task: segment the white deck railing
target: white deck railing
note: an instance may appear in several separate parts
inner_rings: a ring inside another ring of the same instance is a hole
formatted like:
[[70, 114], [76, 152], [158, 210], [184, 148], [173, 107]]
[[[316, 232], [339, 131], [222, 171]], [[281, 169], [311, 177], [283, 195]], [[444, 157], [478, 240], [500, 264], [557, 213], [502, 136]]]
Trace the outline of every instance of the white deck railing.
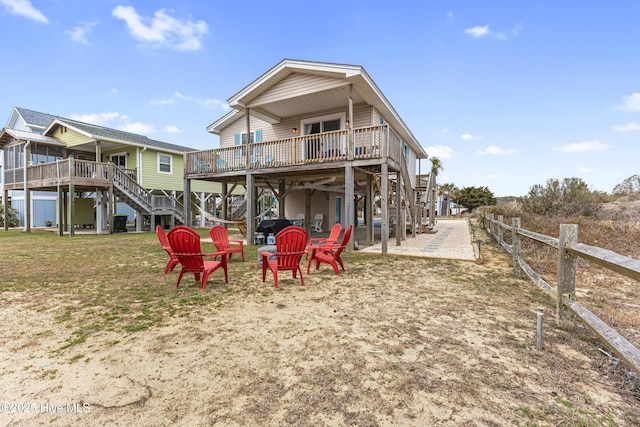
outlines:
[[[184, 170], [186, 175], [236, 171], [251, 169], [272, 168], [336, 161], [370, 159], [388, 157], [399, 161], [401, 150], [401, 139], [386, 125], [381, 125], [295, 137], [278, 140], [224, 148], [191, 152], [185, 154]], [[353, 151], [349, 153], [350, 145]]]

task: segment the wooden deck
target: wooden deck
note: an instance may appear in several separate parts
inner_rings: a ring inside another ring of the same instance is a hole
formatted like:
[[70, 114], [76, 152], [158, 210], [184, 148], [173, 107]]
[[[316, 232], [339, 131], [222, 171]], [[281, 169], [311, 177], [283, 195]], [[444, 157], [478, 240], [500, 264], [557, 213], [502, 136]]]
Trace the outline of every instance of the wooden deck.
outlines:
[[318, 171], [343, 168], [348, 161], [354, 166], [378, 165], [387, 160], [399, 165], [401, 153], [401, 139], [386, 125], [361, 128], [294, 137], [284, 139], [216, 149], [185, 153], [184, 167], [186, 179], [223, 179], [244, 174], [249, 170], [257, 174], [286, 173], [307, 173], [311, 170]]

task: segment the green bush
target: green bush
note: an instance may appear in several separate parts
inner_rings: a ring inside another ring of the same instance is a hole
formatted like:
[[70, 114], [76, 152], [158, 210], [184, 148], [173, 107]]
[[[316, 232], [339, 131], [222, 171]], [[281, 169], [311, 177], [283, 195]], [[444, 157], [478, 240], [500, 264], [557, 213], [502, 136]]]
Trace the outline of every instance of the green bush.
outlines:
[[590, 190], [587, 184], [579, 178], [564, 178], [563, 180], [551, 179], [547, 180], [546, 187], [538, 184], [531, 187], [527, 196], [519, 199], [519, 202], [525, 212], [543, 216], [564, 215], [573, 215], [596, 216], [601, 204], [610, 200], [610, 196], [606, 193]]
[[[9, 206], [7, 210], [8, 212], [7, 219], [8, 227], [16, 227], [19, 225], [17, 216], [15, 210]], [[5, 223], [4, 214], [4, 207], [1, 203], [0, 206], [0, 226], [4, 227]]]

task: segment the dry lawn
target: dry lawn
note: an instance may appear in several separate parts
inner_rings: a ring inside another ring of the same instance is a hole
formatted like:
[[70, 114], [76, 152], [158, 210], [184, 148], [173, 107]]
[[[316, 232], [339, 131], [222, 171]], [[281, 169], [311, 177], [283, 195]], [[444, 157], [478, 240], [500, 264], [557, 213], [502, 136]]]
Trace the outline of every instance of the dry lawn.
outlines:
[[[247, 262], [231, 260], [229, 285], [223, 282], [221, 271], [213, 274], [203, 292], [189, 275], [176, 290], [177, 271], [162, 275], [166, 257], [153, 234], [59, 237], [46, 233], [0, 232], [0, 322], [2, 329], [0, 400], [0, 426], [127, 426], [138, 425], [161, 426], [345, 426], [536, 426], [640, 426], [639, 386], [636, 380], [602, 352], [587, 329], [560, 330], [554, 324], [552, 302], [529, 281], [513, 279], [508, 257], [489, 244], [482, 245], [485, 265], [355, 253], [346, 255], [347, 271], [338, 277], [326, 266], [305, 276], [305, 286], [283, 274], [277, 291], [269, 274], [265, 284], [255, 266], [256, 247], [247, 248]], [[535, 350], [535, 308], [546, 308], [544, 351]]]

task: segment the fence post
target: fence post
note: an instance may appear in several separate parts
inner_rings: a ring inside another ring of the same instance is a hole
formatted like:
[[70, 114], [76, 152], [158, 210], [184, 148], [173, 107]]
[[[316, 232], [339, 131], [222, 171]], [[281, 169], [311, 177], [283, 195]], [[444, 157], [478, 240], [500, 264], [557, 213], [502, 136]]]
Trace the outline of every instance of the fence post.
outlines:
[[560, 227], [558, 256], [557, 293], [557, 307], [556, 314], [558, 323], [570, 320], [568, 311], [564, 308], [563, 301], [564, 295], [569, 295], [575, 298], [576, 265], [577, 261], [576, 257], [572, 256], [565, 251], [565, 245], [568, 243], [577, 243], [578, 239], [578, 224], [561, 224]]
[[519, 233], [518, 234], [521, 224], [520, 218], [512, 218], [512, 253], [513, 271], [516, 278], [522, 278], [522, 271], [519, 265], [518, 259], [521, 255], [521, 241]]
[[493, 215], [494, 214], [491, 213], [487, 214], [487, 219], [489, 222], [487, 229], [487, 230], [489, 233], [489, 240], [494, 240], [493, 237]]
[[501, 245], [503, 241], [503, 229], [502, 224], [504, 219], [503, 215], [499, 215], [497, 216], [498, 224], [497, 222], [498, 232], [498, 244]]
[[496, 232], [496, 216], [495, 214], [491, 214], [491, 237], [495, 243], [495, 241], [497, 241], [498, 234]]

